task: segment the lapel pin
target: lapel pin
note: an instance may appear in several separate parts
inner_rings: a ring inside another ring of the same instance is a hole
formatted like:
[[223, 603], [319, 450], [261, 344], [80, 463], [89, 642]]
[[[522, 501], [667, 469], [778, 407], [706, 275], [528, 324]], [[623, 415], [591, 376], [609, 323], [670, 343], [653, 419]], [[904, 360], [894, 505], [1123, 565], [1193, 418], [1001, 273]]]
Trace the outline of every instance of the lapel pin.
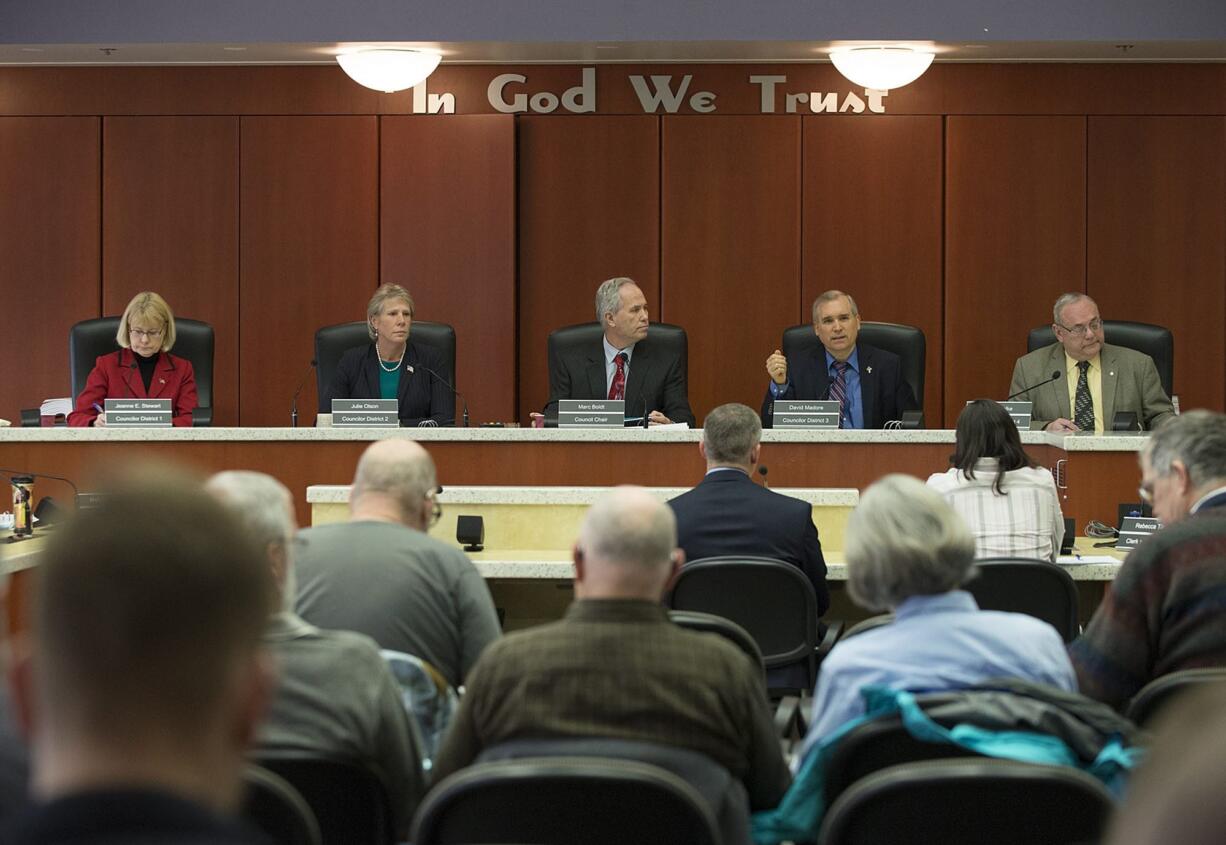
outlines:
[[873, 373], [872, 372], [872, 368], [871, 366], [867, 366], [866, 368], [866, 372], [869, 374]]
[[164, 378], [159, 378], [159, 383], [163, 385], [166, 383]]
[[1115, 374], [1114, 371], [1110, 371], [1109, 374], [1109, 376], [1114, 377]]

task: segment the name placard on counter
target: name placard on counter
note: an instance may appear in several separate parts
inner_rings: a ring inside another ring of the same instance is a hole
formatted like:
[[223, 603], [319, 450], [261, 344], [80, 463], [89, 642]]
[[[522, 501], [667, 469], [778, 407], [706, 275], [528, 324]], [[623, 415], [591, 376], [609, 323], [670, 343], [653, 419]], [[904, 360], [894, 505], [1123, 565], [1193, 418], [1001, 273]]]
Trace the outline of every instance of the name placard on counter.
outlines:
[[623, 428], [625, 420], [625, 400], [605, 400], [558, 400], [558, 428]]
[[1129, 551], [1139, 545], [1142, 541], [1162, 528], [1161, 521], [1153, 517], [1125, 517], [1121, 522], [1116, 550]]
[[331, 426], [338, 428], [399, 428], [398, 399], [332, 399]]
[[1024, 431], [1029, 430], [1032, 418], [1033, 401], [1001, 401], [997, 403], [1007, 412], [1019, 431]]
[[840, 403], [836, 400], [778, 400], [773, 403], [773, 429], [838, 429], [840, 417]]
[[171, 399], [126, 398], [122, 399], [108, 399], [103, 400], [107, 427], [142, 428], [168, 428], [173, 426]]

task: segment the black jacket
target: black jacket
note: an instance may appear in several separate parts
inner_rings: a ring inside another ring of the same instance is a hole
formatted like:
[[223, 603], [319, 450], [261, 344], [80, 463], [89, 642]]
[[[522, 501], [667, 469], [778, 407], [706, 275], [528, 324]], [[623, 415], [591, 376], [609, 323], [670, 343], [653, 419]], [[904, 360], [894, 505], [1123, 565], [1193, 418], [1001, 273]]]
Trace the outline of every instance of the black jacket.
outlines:
[[[435, 348], [409, 342], [400, 369], [397, 396], [401, 426], [412, 427], [427, 419], [433, 420], [440, 426], [455, 425], [455, 395], [443, 380], [454, 381], [441, 355]], [[373, 343], [346, 351], [341, 358], [332, 381], [320, 400], [320, 412], [331, 412], [331, 399], [379, 399], [380, 363]]]
[[[625, 413], [627, 417], [640, 417], [656, 409], [674, 422], [695, 426], [695, 418], [688, 401], [687, 375], [678, 357], [656, 352], [649, 337], [635, 344], [631, 355], [625, 393]], [[557, 417], [557, 399], [607, 399], [606, 370], [603, 343], [598, 341], [589, 348], [561, 353], [550, 372], [550, 400], [545, 410], [546, 417]]]
[[[903, 411], [918, 410], [919, 406], [909, 383], [901, 376], [901, 359], [893, 353], [863, 344], [857, 344], [861, 395], [865, 429], [882, 429], [887, 421], [901, 419]], [[819, 344], [814, 352], [803, 359], [788, 357], [789, 388], [777, 398], [785, 400], [823, 400], [828, 398], [829, 380], [824, 348]], [[760, 411], [764, 427], [770, 427], [773, 415], [772, 407], [775, 400], [768, 386]]]

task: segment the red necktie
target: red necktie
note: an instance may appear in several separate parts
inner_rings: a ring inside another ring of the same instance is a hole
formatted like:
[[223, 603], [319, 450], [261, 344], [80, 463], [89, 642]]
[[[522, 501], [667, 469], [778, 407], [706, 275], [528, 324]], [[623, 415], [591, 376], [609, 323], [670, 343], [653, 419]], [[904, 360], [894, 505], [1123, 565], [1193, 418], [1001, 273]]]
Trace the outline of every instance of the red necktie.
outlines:
[[625, 365], [627, 357], [623, 351], [617, 355], [614, 360], [616, 370], [609, 389], [608, 399], [613, 400], [623, 400], [625, 389]]

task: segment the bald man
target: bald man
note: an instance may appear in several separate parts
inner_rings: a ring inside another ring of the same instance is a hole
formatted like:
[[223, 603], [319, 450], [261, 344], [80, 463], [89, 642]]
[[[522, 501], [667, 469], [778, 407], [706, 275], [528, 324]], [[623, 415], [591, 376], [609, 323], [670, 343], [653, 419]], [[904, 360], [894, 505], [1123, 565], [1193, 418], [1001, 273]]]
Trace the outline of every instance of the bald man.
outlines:
[[573, 550], [575, 599], [563, 620], [513, 634], [489, 647], [472, 672], [466, 693], [435, 764], [436, 780], [473, 762], [484, 749], [514, 738], [599, 737], [652, 743], [695, 751], [721, 764], [745, 785], [752, 810], [775, 806], [790, 781], [772, 726], [761, 671], [736, 647], [718, 635], [687, 631], [672, 624], [660, 603], [666, 585], [685, 557], [677, 547], [675, 519], [669, 507], [641, 488], [620, 487], [590, 509]]
[[408, 439], [389, 439], [373, 443], [360, 458], [350, 494], [350, 519], [346, 522], [313, 527], [299, 532], [297, 614], [319, 628], [357, 631], [374, 639], [380, 647], [416, 656], [433, 665], [452, 686], [459, 686], [483, 649], [501, 633], [488, 587], [470, 560], [459, 550], [425, 534], [433, 522], [438, 488], [434, 463], [423, 447]]

